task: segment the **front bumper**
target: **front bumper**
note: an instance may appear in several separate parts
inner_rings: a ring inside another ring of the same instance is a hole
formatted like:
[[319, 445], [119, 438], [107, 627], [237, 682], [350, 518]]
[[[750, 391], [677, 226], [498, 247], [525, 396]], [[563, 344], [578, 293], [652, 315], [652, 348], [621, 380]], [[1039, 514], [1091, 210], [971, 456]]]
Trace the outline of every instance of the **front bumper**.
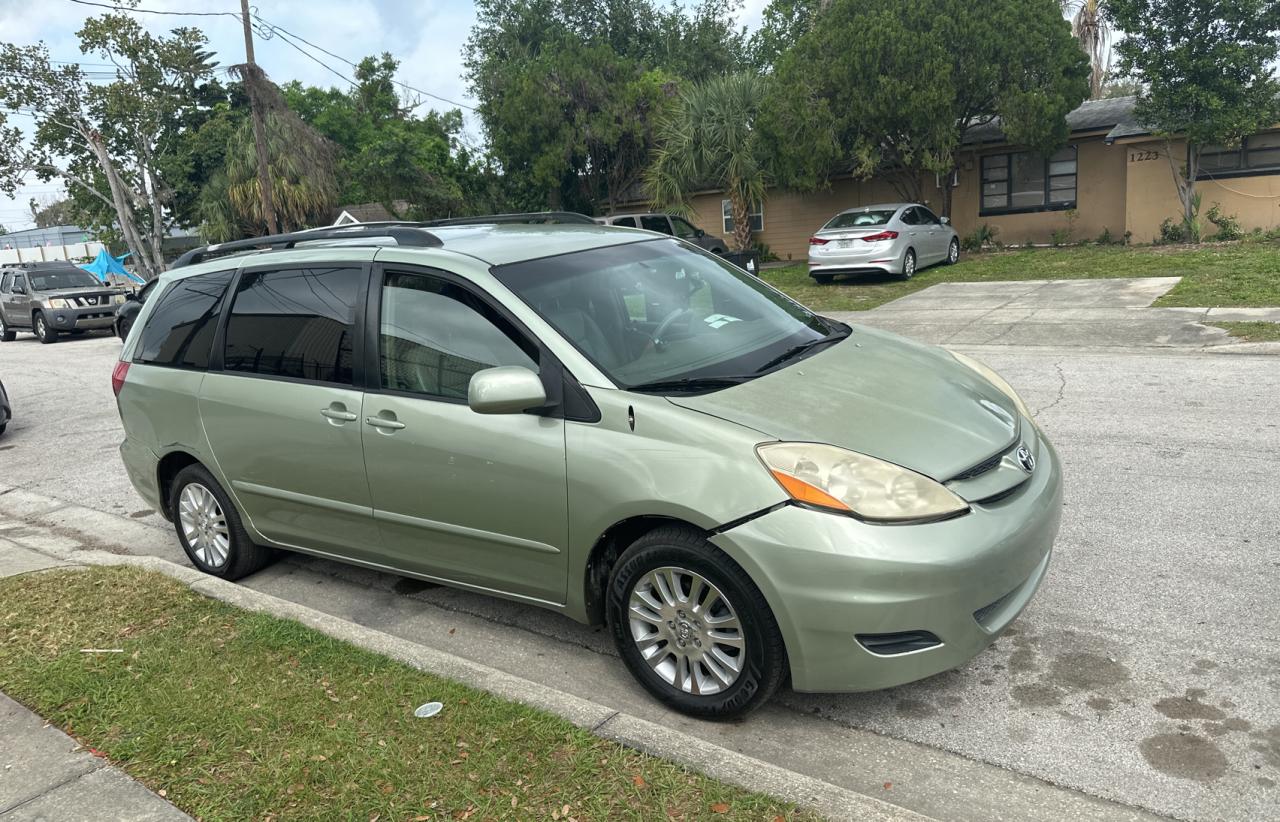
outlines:
[[117, 304], [108, 304], [94, 307], [78, 308], [45, 308], [44, 313], [51, 327], [59, 331], [106, 329], [113, 328]]
[[[789, 655], [793, 687], [799, 691], [858, 691], [879, 689], [914, 681], [962, 665], [990, 645], [1027, 605], [1045, 576], [1061, 516], [1062, 480], [1058, 456], [1047, 439], [1039, 438], [1036, 473], [1013, 494], [990, 504], [973, 504], [970, 513], [952, 520], [918, 525], [870, 525], [845, 516], [786, 506], [715, 536], [711, 541], [737, 561], [759, 586], [779, 623]], [[930, 631], [941, 644], [893, 655], [872, 654], [855, 636]]]

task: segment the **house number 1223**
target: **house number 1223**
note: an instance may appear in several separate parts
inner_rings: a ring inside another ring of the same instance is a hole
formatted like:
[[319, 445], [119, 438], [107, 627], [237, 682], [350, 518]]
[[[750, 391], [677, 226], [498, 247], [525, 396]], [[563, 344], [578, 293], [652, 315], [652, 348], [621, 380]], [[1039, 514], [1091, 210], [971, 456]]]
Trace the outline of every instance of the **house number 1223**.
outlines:
[[1147, 151], [1134, 151], [1130, 153], [1130, 162], [1138, 162], [1158, 159], [1159, 155], [1158, 151], [1149, 150]]

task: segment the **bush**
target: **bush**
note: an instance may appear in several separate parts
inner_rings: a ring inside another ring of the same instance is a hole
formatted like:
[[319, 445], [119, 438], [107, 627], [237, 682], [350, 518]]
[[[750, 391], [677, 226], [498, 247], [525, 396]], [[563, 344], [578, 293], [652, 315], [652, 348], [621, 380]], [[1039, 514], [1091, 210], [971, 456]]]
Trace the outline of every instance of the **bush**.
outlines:
[[1095, 240], [1096, 245], [1110, 245], [1116, 243], [1108, 227], [1104, 227], [1102, 231]]
[[1238, 240], [1242, 238], [1243, 232], [1236, 214], [1227, 215], [1222, 213], [1220, 204], [1215, 202], [1206, 214], [1207, 218], [1218, 230], [1213, 239], [1220, 241]]
[[1175, 221], [1171, 218], [1166, 218], [1159, 227], [1159, 236], [1154, 240], [1155, 245], [1194, 243], [1199, 241], [1199, 234], [1198, 225], [1184, 220]]
[[770, 248], [767, 244], [755, 239], [752, 247], [759, 255], [760, 262], [774, 262], [780, 259]]
[[994, 247], [997, 243], [998, 228], [984, 223], [962, 239], [962, 248], [969, 252], [978, 251], [988, 246]]
[[1058, 247], [1066, 244], [1070, 242], [1072, 231], [1069, 229], [1055, 229], [1051, 234], [1050, 241], [1050, 245], [1054, 247]]

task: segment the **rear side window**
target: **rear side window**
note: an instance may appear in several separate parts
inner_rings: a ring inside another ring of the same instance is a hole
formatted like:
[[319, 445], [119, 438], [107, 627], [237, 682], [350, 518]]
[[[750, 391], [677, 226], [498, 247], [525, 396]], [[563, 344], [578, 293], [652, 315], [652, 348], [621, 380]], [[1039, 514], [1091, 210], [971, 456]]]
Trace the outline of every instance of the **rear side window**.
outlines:
[[235, 271], [222, 271], [181, 280], [168, 289], [154, 308], [142, 333], [135, 362], [190, 369], [204, 369], [208, 367], [212, 341], [218, 322], [220, 303]]
[[636, 228], [636, 222], [633, 217], [621, 217], [613, 220], [613, 225], [623, 227], [627, 227]]
[[647, 215], [641, 217], [641, 227], [648, 230], [671, 235], [672, 231], [667, 219], [664, 215]]
[[5, 273], [0, 279], [0, 292], [7, 292], [10, 290], [10, 286], [12, 282], [13, 276], [11, 273]]
[[355, 267], [318, 268], [248, 272], [241, 274], [225, 333], [224, 369], [232, 371], [351, 385], [353, 374], [356, 304], [363, 272]]

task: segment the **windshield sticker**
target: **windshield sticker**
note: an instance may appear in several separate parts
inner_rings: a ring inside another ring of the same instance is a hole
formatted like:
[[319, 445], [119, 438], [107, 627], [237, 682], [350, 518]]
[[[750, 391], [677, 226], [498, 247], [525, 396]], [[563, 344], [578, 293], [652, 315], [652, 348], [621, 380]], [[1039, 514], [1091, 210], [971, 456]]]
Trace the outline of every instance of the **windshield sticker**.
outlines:
[[729, 323], [741, 321], [740, 318], [722, 314], [713, 314], [704, 318], [704, 322], [714, 329], [717, 329]]

